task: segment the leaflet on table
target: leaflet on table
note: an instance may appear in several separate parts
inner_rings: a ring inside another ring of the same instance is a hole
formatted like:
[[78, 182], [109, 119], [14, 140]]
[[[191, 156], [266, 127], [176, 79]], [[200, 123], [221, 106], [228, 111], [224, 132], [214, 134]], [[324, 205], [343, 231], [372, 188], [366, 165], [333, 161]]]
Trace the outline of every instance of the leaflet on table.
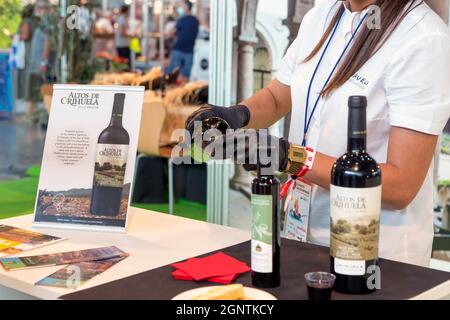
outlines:
[[116, 264], [120, 262], [129, 256], [128, 254], [123, 254], [121, 256], [104, 260], [82, 262], [69, 265], [42, 279], [35, 283], [36, 285], [45, 286], [75, 289], [83, 285], [88, 281], [98, 275], [104, 272]]
[[122, 231], [126, 228], [139, 134], [144, 92], [144, 87], [122, 86], [58, 85], [54, 85], [51, 109], [48, 125], [33, 223], [44, 226], [88, 229], [95, 230]]
[[64, 240], [63, 238], [53, 236], [6, 225], [0, 225], [0, 257], [19, 254], [23, 252], [58, 242]]
[[9, 271], [29, 268], [44, 267], [69, 264], [82, 262], [103, 260], [122, 256], [126, 253], [114, 246], [109, 247], [106, 247], [59, 253], [33, 256], [0, 258], [0, 263], [5, 270]]

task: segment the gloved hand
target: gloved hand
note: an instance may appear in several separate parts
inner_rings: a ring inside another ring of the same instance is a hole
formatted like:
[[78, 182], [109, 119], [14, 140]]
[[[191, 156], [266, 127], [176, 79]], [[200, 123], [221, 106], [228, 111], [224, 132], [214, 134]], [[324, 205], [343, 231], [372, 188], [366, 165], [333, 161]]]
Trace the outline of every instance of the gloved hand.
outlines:
[[185, 127], [189, 132], [192, 135], [194, 131], [194, 121], [202, 121], [208, 118], [216, 117], [226, 121], [230, 125], [230, 129], [236, 130], [247, 126], [250, 120], [250, 112], [248, 108], [243, 105], [239, 105], [228, 107], [229, 108], [210, 105], [205, 105], [189, 116], [186, 122]]
[[259, 130], [250, 130], [239, 130], [233, 133], [217, 137], [213, 143], [209, 148], [210, 152], [215, 160], [230, 158], [237, 164], [242, 164], [247, 171], [253, 171], [257, 170], [258, 166], [272, 168], [274, 173], [276, 171], [284, 172], [287, 168], [289, 160], [288, 161], [289, 142], [283, 138], [279, 138], [269, 135], [267, 129]]

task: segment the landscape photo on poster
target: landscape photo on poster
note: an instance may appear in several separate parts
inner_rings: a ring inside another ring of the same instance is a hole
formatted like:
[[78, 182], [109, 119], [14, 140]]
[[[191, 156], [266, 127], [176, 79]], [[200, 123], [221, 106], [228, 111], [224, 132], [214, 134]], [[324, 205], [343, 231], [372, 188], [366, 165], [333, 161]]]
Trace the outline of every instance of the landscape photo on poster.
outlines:
[[120, 86], [59, 85], [54, 85], [51, 108], [45, 144], [35, 210], [35, 223], [70, 227], [106, 229], [123, 231], [126, 226], [137, 150], [144, 91], [144, 87]]

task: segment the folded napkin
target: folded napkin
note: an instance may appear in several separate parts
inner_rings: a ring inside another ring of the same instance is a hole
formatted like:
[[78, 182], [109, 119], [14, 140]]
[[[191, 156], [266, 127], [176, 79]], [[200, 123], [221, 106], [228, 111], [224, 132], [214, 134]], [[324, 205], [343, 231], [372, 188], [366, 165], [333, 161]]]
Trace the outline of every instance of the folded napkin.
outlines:
[[239, 275], [250, 271], [250, 268], [244, 263], [221, 252], [219, 252], [204, 258], [192, 258], [184, 262], [172, 264], [173, 267], [177, 269], [172, 274], [173, 278], [178, 280], [199, 281], [204, 281], [204, 280], [217, 283], [228, 284], [235, 280]]
[[[233, 282], [239, 275], [240, 274], [230, 274], [232, 275], [228, 275], [219, 277], [212, 277], [206, 280], [209, 282], [223, 284], [229, 284]], [[185, 273], [179, 270], [176, 270], [172, 272], [172, 276], [175, 280], [194, 281], [192, 277]]]

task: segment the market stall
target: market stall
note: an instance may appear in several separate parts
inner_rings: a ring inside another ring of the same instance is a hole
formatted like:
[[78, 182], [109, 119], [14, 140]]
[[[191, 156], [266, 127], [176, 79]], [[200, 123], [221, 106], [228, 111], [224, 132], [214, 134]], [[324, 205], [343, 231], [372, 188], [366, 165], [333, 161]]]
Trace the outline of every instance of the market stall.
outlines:
[[[390, 59], [402, 46], [388, 42], [390, 51], [379, 50], [386, 58], [376, 61], [386, 73], [397, 71], [390, 79], [408, 89], [417, 114], [398, 106], [397, 116], [387, 95], [379, 104], [374, 93], [400, 92], [399, 86], [380, 77], [369, 80], [367, 74], [352, 76], [358, 69], [347, 74], [349, 86], [334, 85], [343, 94], [331, 95], [335, 102], [327, 109], [326, 86], [355, 39], [363, 46], [368, 44], [356, 37], [360, 28], [374, 37], [363, 25], [370, 13], [352, 15], [361, 18], [359, 23], [344, 23], [345, 30], [339, 29], [341, 19], [349, 19], [347, 3], [341, 3], [335, 14], [335, 26], [324, 49], [312, 76], [306, 97], [294, 95], [305, 90], [304, 83], [294, 83], [298, 54], [295, 44], [283, 60], [296, 68], [284, 67], [269, 87], [255, 93], [252, 84], [254, 48], [257, 38], [255, 23], [258, 0], [238, 1], [238, 32], [234, 31], [234, 5], [224, 1], [212, 1], [211, 62], [208, 82], [190, 82], [183, 75], [183, 64], [167, 72], [163, 31], [168, 1], [143, 0], [143, 48], [141, 57], [120, 58], [106, 49], [94, 55], [103, 68], [96, 70], [87, 66], [89, 77], [68, 79], [71, 70], [78, 70], [65, 53], [61, 57], [60, 80], [69, 84], [46, 84], [41, 87], [44, 105], [49, 115], [45, 146], [40, 167], [34, 214], [0, 220], [0, 299], [24, 299], [77, 300], [114, 299], [167, 300], [171, 299], [232, 300], [390, 300], [450, 299], [450, 273], [428, 268], [432, 246], [446, 248], [441, 242], [433, 242], [432, 170], [425, 170], [436, 143], [429, 139], [439, 135], [448, 111], [441, 107], [429, 124], [430, 130], [417, 127], [419, 122], [431, 114], [425, 95], [418, 95], [421, 88], [427, 88], [436, 106], [447, 106], [448, 91], [431, 84], [424, 56], [415, 65], [424, 68], [422, 82], [402, 70], [395, 70]], [[244, 201], [237, 203], [246, 210], [249, 226], [236, 223], [243, 230], [229, 227], [230, 205], [230, 164], [236, 164], [235, 178], [243, 168], [249, 171], [245, 185], [249, 190]], [[184, 188], [204, 195], [207, 223], [174, 216], [175, 180]], [[316, 74], [328, 50], [344, 50], [336, 64], [323, 87], [313, 87]], [[292, 110], [294, 117], [289, 140], [263, 130]], [[150, 193], [163, 202], [169, 200], [168, 215], [138, 208]], [[314, 3], [290, 1], [289, 8], [300, 19]], [[159, 55], [150, 56], [149, 42], [156, 37], [159, 41]], [[179, 173], [188, 165], [198, 171], [189, 180]], [[234, 75], [232, 54], [236, 47], [239, 53], [238, 74]], [[214, 294], [213, 284], [221, 290], [238, 290], [231, 296]], [[338, 45], [332, 41], [334, 36], [351, 36], [349, 42]], [[449, 72], [439, 73], [434, 60], [436, 78], [445, 84]], [[130, 18], [137, 19], [138, 1], [132, 4]], [[149, 22], [155, 16], [158, 32], [149, 32]], [[262, 152], [270, 150], [270, 163], [261, 161]], [[386, 147], [398, 131], [400, 143]], [[306, 22], [307, 35], [312, 34], [316, 25]], [[181, 18], [195, 1], [186, 1]], [[446, 32], [437, 16], [433, 16], [435, 25]], [[225, 157], [215, 156], [225, 149], [224, 136], [228, 144]], [[181, 159], [192, 161], [175, 167], [174, 162]], [[65, 15], [66, 1], [61, 1], [61, 17]], [[240, 140], [242, 131], [254, 136]], [[346, 62], [350, 70], [354, 65], [349, 57]], [[309, 104], [315, 91], [315, 105]], [[238, 153], [242, 145], [244, 161]], [[233, 45], [233, 32], [239, 35]], [[239, 104], [232, 106], [235, 94]], [[373, 75], [379, 71], [371, 64]], [[149, 5], [154, 5], [151, 18]], [[414, 172], [418, 182], [408, 172]]]

